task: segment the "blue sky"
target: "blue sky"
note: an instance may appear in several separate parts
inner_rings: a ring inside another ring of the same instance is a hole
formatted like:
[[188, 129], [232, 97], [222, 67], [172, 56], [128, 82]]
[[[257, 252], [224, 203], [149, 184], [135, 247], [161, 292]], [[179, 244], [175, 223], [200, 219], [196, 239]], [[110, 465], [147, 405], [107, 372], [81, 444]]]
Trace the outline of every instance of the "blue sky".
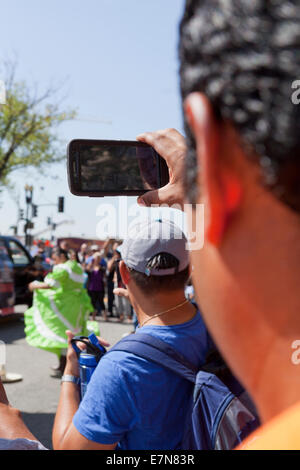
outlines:
[[[68, 0], [1, 0], [0, 59], [18, 58], [17, 77], [37, 86], [42, 91], [52, 83], [64, 82], [64, 91], [67, 95], [63, 106], [77, 109], [79, 120], [62, 124], [59, 134], [65, 145], [72, 138], [133, 139], [143, 131], [174, 127], [182, 132], [182, 119], [179, 96], [178, 63], [177, 51], [178, 41], [178, 26], [184, 7], [184, 0]], [[56, 202], [58, 196], [65, 196], [65, 214], [58, 214], [55, 208], [39, 207], [39, 217], [35, 221], [37, 232], [46, 227], [46, 220], [49, 215], [57, 222], [64, 220], [73, 220], [73, 225], [61, 225], [56, 232], [57, 236], [78, 236], [95, 237], [99, 218], [96, 214], [100, 204], [112, 202], [118, 211], [122, 202], [116, 198], [102, 199], [80, 198], [71, 195], [68, 190], [64, 163], [47, 168], [47, 178], [40, 175], [37, 171], [15, 172], [12, 177], [16, 193], [20, 194], [21, 206], [24, 207], [24, 183], [34, 184], [35, 203]], [[17, 215], [17, 207], [11, 196], [5, 191], [1, 195], [0, 230], [1, 234], [10, 233], [9, 226], [15, 223]], [[129, 206], [134, 205], [136, 198], [129, 198]]]

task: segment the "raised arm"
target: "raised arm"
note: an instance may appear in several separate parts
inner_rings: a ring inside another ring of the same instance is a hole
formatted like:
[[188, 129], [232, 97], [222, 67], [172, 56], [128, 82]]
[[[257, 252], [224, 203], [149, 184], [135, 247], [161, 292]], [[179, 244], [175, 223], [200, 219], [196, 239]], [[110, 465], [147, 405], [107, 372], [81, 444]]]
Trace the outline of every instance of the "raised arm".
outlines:
[[0, 439], [7, 439], [11, 440], [23, 438], [32, 440], [36, 440], [36, 439], [26, 426], [18, 409], [14, 408], [10, 405], [4, 388], [0, 377]]

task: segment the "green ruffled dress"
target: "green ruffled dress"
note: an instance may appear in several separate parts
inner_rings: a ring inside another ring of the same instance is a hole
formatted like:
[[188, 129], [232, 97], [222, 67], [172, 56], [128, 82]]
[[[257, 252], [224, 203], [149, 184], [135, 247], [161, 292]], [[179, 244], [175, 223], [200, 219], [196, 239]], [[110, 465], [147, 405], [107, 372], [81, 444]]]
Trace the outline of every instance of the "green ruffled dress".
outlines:
[[70, 261], [54, 266], [53, 272], [48, 274], [44, 280], [51, 288], [47, 289], [38, 289], [34, 291], [33, 304], [24, 314], [26, 339], [30, 345], [39, 348], [52, 352], [60, 356], [62, 350], [68, 348], [67, 337], [65, 331], [69, 329], [77, 335], [87, 335], [93, 330], [96, 334], [100, 334], [95, 322], [88, 322], [89, 314], [94, 310], [87, 292], [83, 286], [84, 280], [84, 275], [83, 270], [77, 261]]

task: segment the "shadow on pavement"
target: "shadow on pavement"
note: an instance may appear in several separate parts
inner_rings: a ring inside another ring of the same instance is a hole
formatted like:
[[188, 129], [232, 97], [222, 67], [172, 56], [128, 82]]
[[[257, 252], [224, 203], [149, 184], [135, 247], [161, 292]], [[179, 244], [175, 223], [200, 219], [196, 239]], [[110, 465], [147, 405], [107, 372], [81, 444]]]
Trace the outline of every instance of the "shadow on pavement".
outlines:
[[22, 412], [22, 416], [25, 422], [29, 429], [36, 438], [48, 449], [52, 449], [52, 430], [54, 422], [55, 414], [53, 413], [32, 413]]
[[24, 321], [20, 319], [13, 318], [8, 321], [4, 322], [0, 321], [0, 340], [4, 341], [6, 344], [10, 344], [20, 339], [25, 338], [24, 325]]

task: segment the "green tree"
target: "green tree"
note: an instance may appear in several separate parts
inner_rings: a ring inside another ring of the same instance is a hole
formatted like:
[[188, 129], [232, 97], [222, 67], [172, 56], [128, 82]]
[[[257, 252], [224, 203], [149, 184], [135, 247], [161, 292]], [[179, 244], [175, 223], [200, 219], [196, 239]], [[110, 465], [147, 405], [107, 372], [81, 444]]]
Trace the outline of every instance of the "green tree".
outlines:
[[27, 167], [38, 167], [42, 170], [45, 165], [61, 161], [65, 156], [64, 147], [58, 137], [57, 128], [64, 122], [75, 118], [76, 114], [74, 110], [65, 111], [61, 110], [61, 102], [58, 98], [61, 87], [56, 88], [52, 87], [39, 94], [36, 88], [31, 87], [24, 82], [16, 81], [15, 76], [16, 67], [15, 63], [8, 63], [4, 66], [5, 74], [4, 80], [6, 91], [6, 104], [0, 106], [0, 186], [8, 184], [8, 176], [15, 170]]

